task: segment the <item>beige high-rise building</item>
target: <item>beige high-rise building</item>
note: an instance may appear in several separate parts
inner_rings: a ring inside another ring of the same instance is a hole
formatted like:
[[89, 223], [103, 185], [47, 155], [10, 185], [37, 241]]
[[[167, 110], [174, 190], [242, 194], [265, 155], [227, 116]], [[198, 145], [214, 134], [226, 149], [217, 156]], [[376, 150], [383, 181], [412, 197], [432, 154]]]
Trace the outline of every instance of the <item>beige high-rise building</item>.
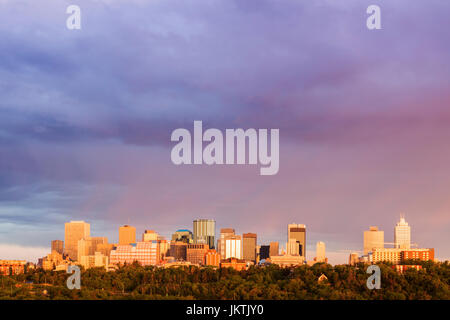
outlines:
[[164, 260], [165, 257], [170, 255], [170, 242], [166, 240], [155, 240], [159, 242], [160, 246], [160, 250], [161, 260]]
[[222, 228], [220, 231], [220, 237], [217, 244], [218, 248], [217, 247], [217, 252], [220, 253], [221, 257], [225, 257], [226, 248], [226, 244], [225, 239], [230, 236], [234, 236], [235, 234], [235, 230], [232, 228]]
[[63, 254], [64, 250], [64, 241], [60, 240], [52, 240], [51, 243], [51, 250], [52, 252], [55, 251], [60, 254]]
[[271, 257], [274, 256], [278, 256], [279, 254], [279, 243], [277, 242], [270, 242], [269, 256]]
[[126, 225], [119, 227], [119, 245], [130, 245], [128, 244], [136, 243], [136, 228], [132, 226]]
[[395, 228], [394, 238], [395, 248], [404, 249], [410, 249], [411, 247], [411, 228], [403, 216], [401, 216], [399, 221], [395, 227]]
[[80, 263], [82, 257], [85, 256], [93, 256], [96, 252], [100, 252], [99, 248], [99, 245], [106, 245], [108, 242], [106, 237], [86, 237], [88, 238], [80, 239], [78, 242], [78, 248], [77, 259]]
[[68, 255], [71, 260], [77, 260], [78, 256], [78, 241], [82, 239], [90, 237], [90, 224], [83, 221], [72, 221], [65, 224], [65, 251]]
[[106, 269], [108, 266], [109, 258], [103, 254], [99, 252], [95, 252], [95, 254], [82, 256], [80, 260], [80, 264], [86, 269], [97, 267], [103, 267]]
[[105, 256], [108, 257], [110, 256], [111, 249], [112, 251], [115, 245], [110, 243], [97, 243], [96, 253], [97, 252], [99, 252]]
[[327, 261], [326, 256], [326, 247], [324, 242], [320, 241], [316, 243], [316, 257], [315, 261], [318, 262], [325, 262]]
[[363, 251], [365, 256], [366, 255], [370, 252], [374, 251], [376, 249], [380, 249], [384, 248], [384, 231], [380, 231], [377, 226], [370, 226], [369, 230], [368, 231], [364, 231], [364, 248], [363, 246], [364, 251]]
[[352, 265], [354, 265], [358, 263], [359, 263], [360, 259], [359, 260], [359, 256], [357, 252], [352, 252], [351, 254], [350, 252], [349, 259], [349, 263], [347, 264]]
[[300, 255], [300, 248], [298, 240], [294, 239], [291, 238], [286, 244], [286, 254], [294, 256], [296, 255]]
[[[290, 243], [290, 239], [294, 239], [297, 243], [298, 249], [298, 254], [303, 257], [306, 258], [306, 226], [303, 224], [288, 224], [288, 233], [287, 242]], [[288, 251], [293, 249], [291, 245], [287, 248], [287, 254], [290, 255], [295, 255], [297, 251], [297, 248], [293, 251]]]
[[257, 250], [257, 235], [254, 233], [244, 233], [243, 236], [243, 259], [247, 261], [251, 261], [256, 262]]
[[225, 255], [222, 259], [234, 258], [238, 259], [242, 259], [242, 240], [241, 236], [237, 235], [233, 235], [235, 236], [229, 236], [225, 238], [225, 247], [226, 245]]
[[159, 236], [157, 232], [153, 230], [145, 230], [142, 236], [142, 241], [145, 242], [157, 240]]

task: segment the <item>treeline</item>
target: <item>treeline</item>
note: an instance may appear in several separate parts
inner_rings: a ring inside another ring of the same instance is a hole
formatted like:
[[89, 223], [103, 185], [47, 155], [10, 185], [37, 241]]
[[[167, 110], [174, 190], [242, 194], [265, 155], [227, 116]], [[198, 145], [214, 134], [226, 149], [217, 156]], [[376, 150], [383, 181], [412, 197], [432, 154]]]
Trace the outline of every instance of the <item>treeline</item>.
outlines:
[[[402, 274], [398, 273], [388, 264], [379, 264], [381, 271], [381, 290], [369, 290], [365, 284], [369, 276], [366, 272], [367, 266], [362, 264], [356, 266], [342, 265], [317, 264], [313, 266], [301, 266], [293, 268], [281, 268], [274, 265], [263, 267], [252, 267], [245, 271], [238, 271], [228, 268], [221, 269], [190, 267], [171, 268], [143, 267], [136, 263], [121, 267], [116, 272], [107, 272], [100, 267], [81, 271], [81, 290], [69, 290], [66, 286], [68, 274], [64, 272], [45, 271], [41, 269], [29, 270], [24, 274], [11, 276], [0, 276], [0, 299], [245, 299], [423, 299], [450, 299], [450, 263], [417, 262], [411, 261], [410, 264], [422, 264], [423, 270], [409, 269]], [[317, 280], [323, 273], [328, 279], [321, 282]]]

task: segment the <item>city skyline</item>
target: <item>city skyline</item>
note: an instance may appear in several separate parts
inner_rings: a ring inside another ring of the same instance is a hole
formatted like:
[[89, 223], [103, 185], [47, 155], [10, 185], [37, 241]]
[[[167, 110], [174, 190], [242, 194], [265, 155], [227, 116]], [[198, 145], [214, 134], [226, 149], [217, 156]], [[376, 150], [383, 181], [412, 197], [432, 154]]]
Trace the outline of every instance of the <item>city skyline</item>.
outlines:
[[[392, 229], [400, 212], [406, 212], [415, 243], [436, 249], [437, 259], [450, 258], [450, 125], [450, 59], [450, 33], [450, 2], [433, 0], [414, 3], [407, 0], [383, 1], [383, 29], [369, 31], [366, 25], [368, 0], [329, 1], [239, 0], [204, 2], [179, 0], [169, 1], [89, 1], [83, 4], [83, 29], [67, 30], [66, 1], [40, 0], [38, 6], [25, 6], [23, 1], [0, 1], [0, 159], [0, 257], [26, 257], [47, 248], [52, 239], [63, 239], [61, 226], [69, 220], [88, 220], [95, 228], [94, 234], [115, 238], [115, 225], [137, 225], [139, 235], [146, 229], [157, 230], [167, 237], [178, 227], [183, 228], [199, 217], [214, 218], [220, 227], [236, 227], [236, 233], [256, 232], [260, 243], [286, 242], [286, 224], [294, 221], [308, 226], [307, 256], [313, 256], [316, 241], [324, 241], [331, 262], [345, 262], [348, 256], [339, 249], [361, 249], [362, 231], [373, 225], [385, 231], [386, 242], [394, 242]], [[193, 121], [202, 121], [203, 128], [279, 129], [279, 172], [270, 176], [259, 176], [259, 166], [174, 165], [169, 156], [173, 145], [169, 138], [175, 128], [192, 128]]]
[[[207, 243], [206, 240], [199, 238], [197, 242], [195, 240], [195, 235], [187, 228], [177, 228], [168, 236], [164, 235], [156, 230], [150, 230], [144, 227], [142, 233], [138, 232], [142, 228], [127, 224], [118, 226], [116, 232], [116, 237], [108, 237], [100, 236], [97, 231], [94, 236], [90, 234], [90, 230], [91, 224], [87, 221], [71, 221], [65, 223], [65, 230], [63, 240], [64, 252], [69, 253], [69, 257], [72, 249], [67, 249], [65, 244], [68, 234], [68, 229], [72, 224], [76, 234], [80, 234], [79, 239], [101, 239], [101, 243], [108, 243], [115, 246], [160, 239], [170, 242], [178, 232], [190, 232], [193, 236], [192, 243]], [[384, 239], [384, 230], [380, 230], [377, 226], [370, 226], [368, 231], [361, 232], [362, 237], [360, 247], [354, 248], [342, 248], [336, 252], [332, 252], [326, 251], [327, 262], [334, 265], [339, 264], [348, 264], [349, 255], [356, 253], [361, 257], [367, 257], [367, 251], [372, 251], [365, 246], [376, 248], [400, 248], [395, 242], [389, 242]], [[225, 239], [239, 239], [240, 251], [230, 251], [243, 259], [243, 239], [247, 236], [258, 238], [255, 242], [258, 247], [274, 243], [278, 243], [278, 253], [282, 255], [285, 254], [299, 254], [289, 250], [287, 242], [272, 241], [270, 242], [261, 242], [260, 237], [264, 238], [262, 234], [244, 232], [240, 233], [235, 232], [235, 228], [221, 228], [215, 227], [215, 242], [214, 248], [220, 255], [223, 249], [220, 249], [221, 232], [226, 232]], [[319, 245], [323, 246], [323, 252], [327, 245], [324, 241], [318, 240], [309, 245], [310, 249], [306, 251], [305, 263], [316, 259]], [[287, 232], [284, 236], [289, 239], [290, 232], [309, 232], [304, 224], [297, 224], [289, 223], [287, 226]], [[393, 229], [392, 233], [394, 240], [399, 225], [408, 225], [404, 214], [400, 214], [399, 219]], [[412, 243], [410, 234], [408, 244], [401, 249], [415, 249], [413, 247], [422, 247], [416, 243]], [[216, 223], [215, 219], [194, 219], [192, 229], [198, 221], [212, 222]], [[382, 240], [376, 236], [368, 238], [365, 234], [372, 233], [382, 233]], [[48, 254], [48, 248], [42, 248], [46, 253], [39, 256], [40, 252], [35, 252], [34, 255], [38, 259]], [[55, 244], [62, 241], [58, 239], [52, 239], [50, 242], [51, 253]], [[26, 260], [35, 263], [32, 259], [17, 256], [13, 259]], [[155, 233], [155, 236], [149, 237], [148, 240], [144, 239], [145, 235], [149, 233]], [[222, 259], [228, 258], [229, 254], [229, 247], [225, 255]], [[131, 241], [129, 233], [132, 230], [132, 237], [136, 241]], [[443, 259], [435, 255], [436, 259], [444, 261], [449, 259]], [[333, 254], [339, 253], [339, 261]], [[8, 257], [0, 257], [2, 259], [8, 259]], [[129, 230], [124, 235], [125, 229]], [[378, 242], [383, 240], [383, 245]], [[374, 243], [373, 247], [368, 244]], [[295, 230], [299, 228], [304, 228], [301, 230]], [[127, 240], [120, 240], [126, 237]], [[87, 228], [87, 232], [82, 230]], [[74, 260], [80, 260], [79, 257]], [[140, 236], [142, 234], [142, 240]], [[111, 239], [117, 239], [117, 241]]]

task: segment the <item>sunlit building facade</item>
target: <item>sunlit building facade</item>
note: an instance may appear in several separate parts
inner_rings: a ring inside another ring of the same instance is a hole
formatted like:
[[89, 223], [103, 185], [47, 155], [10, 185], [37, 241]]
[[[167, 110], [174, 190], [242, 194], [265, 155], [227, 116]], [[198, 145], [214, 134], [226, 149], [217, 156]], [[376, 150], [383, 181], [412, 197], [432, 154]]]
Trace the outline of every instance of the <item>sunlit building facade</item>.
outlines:
[[242, 259], [242, 240], [241, 236], [237, 235], [233, 235], [235, 236], [229, 236], [225, 238], [225, 255], [224, 259], [234, 258], [238, 259]]
[[254, 233], [244, 233], [242, 237], [243, 245], [243, 259], [247, 261], [249, 261], [256, 262], [257, 242], [257, 235]]
[[119, 245], [127, 245], [131, 244], [136, 243], [136, 228], [132, 226], [126, 225], [119, 227]]
[[160, 263], [160, 248], [159, 244], [157, 240], [149, 242], [139, 242], [131, 244], [125, 245], [118, 245], [115, 249], [111, 251], [110, 256], [110, 263], [123, 265], [124, 264], [131, 264], [136, 261], [140, 264], [144, 266], [149, 265], [156, 265]]
[[367, 254], [375, 249], [380, 249], [384, 248], [384, 231], [379, 230], [378, 227], [374, 226], [370, 226], [368, 231], [364, 231], [363, 245], [364, 245], [363, 249], [364, 255], [368, 255]]
[[193, 226], [194, 244], [200, 244], [204, 243], [208, 244], [209, 248], [211, 249], [215, 248], [215, 220], [209, 219], [198, 219], [193, 221]]
[[71, 260], [77, 260], [78, 256], [78, 242], [79, 240], [88, 238], [90, 235], [90, 224], [83, 221], [72, 221], [65, 224], [65, 238], [64, 242], [65, 246], [65, 254], [66, 252]]
[[404, 249], [410, 249], [411, 245], [411, 228], [402, 215], [400, 219], [400, 220], [395, 227], [394, 238], [395, 248]]
[[[293, 249], [291, 245], [287, 249], [287, 254], [294, 255], [298, 254], [301, 256], [305, 257], [306, 255], [306, 226], [303, 224], [288, 224], [288, 237], [287, 241], [289, 244], [291, 239], [295, 240], [297, 242], [298, 250], [297, 249]], [[289, 251], [292, 250], [294, 251]]]

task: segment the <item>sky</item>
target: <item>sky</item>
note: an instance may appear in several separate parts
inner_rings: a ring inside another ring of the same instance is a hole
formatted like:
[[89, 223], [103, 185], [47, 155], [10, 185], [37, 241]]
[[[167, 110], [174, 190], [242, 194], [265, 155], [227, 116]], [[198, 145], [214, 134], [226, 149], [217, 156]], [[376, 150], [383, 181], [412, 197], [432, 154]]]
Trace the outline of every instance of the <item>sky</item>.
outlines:
[[[49, 252], [52, 239], [64, 239], [64, 223], [74, 219], [90, 222], [92, 236], [107, 236], [110, 242], [118, 241], [118, 226], [125, 224], [135, 225], [139, 234], [150, 228], [168, 237], [179, 228], [191, 229], [194, 218], [216, 219], [217, 229], [233, 227], [237, 233], [256, 232], [259, 245], [273, 241], [286, 242], [288, 222], [307, 225], [307, 260], [313, 259], [316, 241], [325, 241], [331, 263], [346, 263], [350, 251], [363, 250], [363, 231], [375, 225], [385, 232], [385, 242], [393, 242], [394, 226], [403, 212], [412, 229], [412, 241], [425, 248], [435, 248], [437, 259], [450, 259], [450, 31], [450, 2], [443, 0], [348, 0], [344, 1], [252, 0], [161, 0], [145, 1], [131, 0], [61, 1], [0, 0], [0, 259], [14, 258], [35, 261]], [[280, 130], [280, 169], [277, 175], [261, 176], [257, 165], [174, 165], [170, 160], [172, 130], [179, 128], [193, 129], [193, 120], [203, 120], [203, 128], [276, 128]], [[73, 3], [81, 7], [81, 30], [66, 29], [66, 8]], [[372, 4], [380, 5], [382, 30], [368, 30], [366, 8]]]

